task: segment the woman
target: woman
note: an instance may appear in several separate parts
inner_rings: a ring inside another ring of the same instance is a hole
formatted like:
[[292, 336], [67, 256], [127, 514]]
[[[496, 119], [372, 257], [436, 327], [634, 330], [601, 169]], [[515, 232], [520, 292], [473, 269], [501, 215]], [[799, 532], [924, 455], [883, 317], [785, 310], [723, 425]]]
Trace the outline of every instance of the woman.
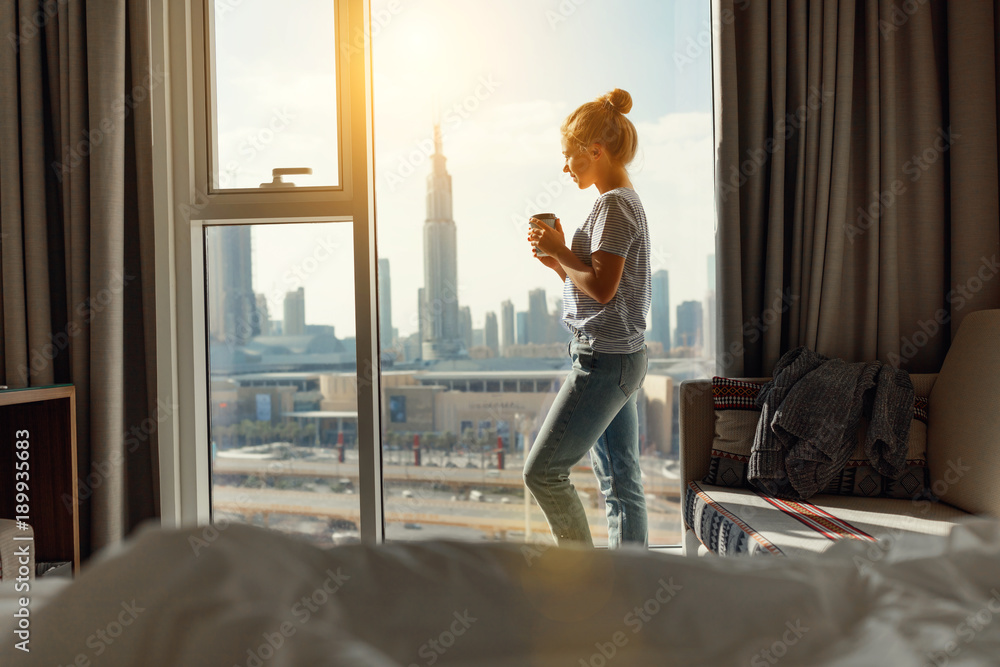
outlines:
[[619, 89], [576, 109], [561, 126], [564, 169], [582, 190], [595, 185], [601, 196], [567, 248], [559, 219], [552, 228], [532, 217], [528, 239], [538, 260], [557, 273], [564, 284], [564, 321], [574, 335], [568, 349], [574, 366], [561, 387], [525, 463], [524, 479], [546, 517], [559, 545], [593, 546], [585, 510], [569, 478], [570, 469], [588, 452], [606, 502], [610, 548], [627, 543], [647, 544], [647, 518], [640, 472], [636, 398], [645, 376], [647, 363], [644, 336], [651, 292], [648, 231], [644, 210], [625, 170], [637, 151], [636, 127], [624, 116], [633, 106], [630, 94]]

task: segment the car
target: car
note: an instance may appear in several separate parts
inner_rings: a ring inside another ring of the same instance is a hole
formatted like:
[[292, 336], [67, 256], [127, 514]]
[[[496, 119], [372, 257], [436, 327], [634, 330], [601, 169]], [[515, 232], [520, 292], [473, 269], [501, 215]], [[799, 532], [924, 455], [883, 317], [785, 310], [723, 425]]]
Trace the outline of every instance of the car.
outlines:
[[416, 530], [423, 529], [421, 525], [416, 523], [406, 522], [408, 523], [404, 523], [404, 529], [418, 529]]

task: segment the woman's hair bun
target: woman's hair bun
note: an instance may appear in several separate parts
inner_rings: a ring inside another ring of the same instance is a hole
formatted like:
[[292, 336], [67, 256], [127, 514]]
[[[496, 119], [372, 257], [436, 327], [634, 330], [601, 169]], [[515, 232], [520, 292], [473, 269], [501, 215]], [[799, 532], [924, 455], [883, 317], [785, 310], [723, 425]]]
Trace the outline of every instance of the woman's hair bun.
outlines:
[[602, 99], [610, 104], [612, 108], [620, 113], [625, 114], [629, 113], [632, 107], [632, 97], [628, 92], [619, 88], [617, 88], [612, 91], [604, 95]]

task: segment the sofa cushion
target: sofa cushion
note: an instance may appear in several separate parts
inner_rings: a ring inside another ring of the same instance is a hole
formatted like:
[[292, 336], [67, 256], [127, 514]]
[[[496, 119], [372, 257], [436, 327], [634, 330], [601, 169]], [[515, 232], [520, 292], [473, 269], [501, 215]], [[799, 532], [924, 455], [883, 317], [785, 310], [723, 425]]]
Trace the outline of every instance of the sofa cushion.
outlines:
[[769, 555], [791, 555], [824, 551], [841, 539], [851, 539], [872, 544], [869, 557], [876, 561], [882, 548], [876, 541], [897, 538], [905, 533], [945, 535], [955, 523], [970, 515], [944, 503], [927, 500], [908, 500], [827, 495], [816, 495], [808, 501], [791, 501], [769, 497], [754, 490], [719, 487], [691, 481], [685, 491], [683, 522], [709, 551], [724, 556], [764, 554]]
[[[754, 488], [747, 480], [747, 468], [760, 411], [754, 404], [762, 383], [714, 376], [712, 383], [716, 420], [709, 472], [704, 481], [708, 484], [731, 487]], [[834, 478], [823, 492], [829, 494], [899, 498], [908, 499], [928, 495], [927, 446], [926, 431], [928, 399], [917, 395], [908, 440], [907, 468], [897, 480], [883, 476], [872, 466], [863, 448], [867, 421], [863, 418], [856, 447], [841, 473]]]
[[928, 441], [929, 445], [929, 467], [933, 491], [944, 500], [971, 513], [983, 513], [1000, 517], [1000, 361], [1000, 310], [973, 312], [965, 317], [950, 347], [930, 396]]

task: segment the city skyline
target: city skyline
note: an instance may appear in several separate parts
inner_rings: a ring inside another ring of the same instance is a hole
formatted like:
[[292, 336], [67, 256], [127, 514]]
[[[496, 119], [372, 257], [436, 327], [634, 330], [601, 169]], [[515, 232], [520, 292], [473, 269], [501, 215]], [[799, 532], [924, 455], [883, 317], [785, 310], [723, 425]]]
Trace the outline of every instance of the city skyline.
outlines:
[[[713, 139], [710, 52], [688, 53], [680, 64], [676, 58], [709, 19], [707, 4], [640, 0], [626, 8], [597, 0], [577, 6], [567, 19], [552, 25], [543, 6], [533, 0], [512, 0], [508, 3], [423, 1], [395, 6], [387, 0], [373, 0], [372, 9], [392, 18], [373, 35], [376, 229], [379, 258], [390, 259], [393, 324], [402, 340], [419, 330], [419, 311], [413, 287], [423, 282], [422, 235], [427, 179], [434, 150], [433, 123], [439, 121], [453, 187], [459, 303], [470, 307], [474, 329], [484, 328], [486, 312], [499, 312], [502, 301], [511, 299], [517, 311], [527, 310], [530, 290], [545, 288], [550, 312], [560, 291], [557, 276], [532, 258], [526, 240], [527, 216], [542, 209], [557, 212], [568, 235], [584, 221], [597, 195], [596, 190], [581, 191], [563, 174], [559, 132], [561, 121], [579, 104], [618, 86], [631, 92], [635, 104], [629, 116], [639, 131], [640, 151], [629, 172], [649, 218], [653, 269], [671, 271], [670, 303], [703, 298], [707, 289], [704, 258], [714, 251]], [[341, 336], [355, 335], [354, 302], [343, 298], [342, 285], [353, 284], [350, 225], [344, 225], [342, 255], [305, 277], [307, 321], [335, 326]], [[255, 242], [254, 292], [284, 294], [300, 285], [286, 285], [287, 274], [309, 258], [320, 241], [307, 240], [295, 248], [296, 238]], [[580, 34], [609, 30], [638, 31], [651, 39], [615, 41], [625, 61], [645, 62], [644, 71], [621, 67], [599, 53], [581, 53], [573, 67], [589, 73], [584, 77], [561, 76], [568, 65], [560, 64]], [[530, 41], [531, 51], [496, 59], [512, 29]], [[269, 166], [299, 165], [297, 154], [285, 156], [283, 142], [267, 146]], [[307, 128], [300, 116], [282, 137]], [[281, 299], [267, 301], [272, 315], [281, 313]], [[485, 23], [499, 27], [486, 33], [468, 28]], [[632, 20], [637, 11], [645, 18], [639, 25]]]

